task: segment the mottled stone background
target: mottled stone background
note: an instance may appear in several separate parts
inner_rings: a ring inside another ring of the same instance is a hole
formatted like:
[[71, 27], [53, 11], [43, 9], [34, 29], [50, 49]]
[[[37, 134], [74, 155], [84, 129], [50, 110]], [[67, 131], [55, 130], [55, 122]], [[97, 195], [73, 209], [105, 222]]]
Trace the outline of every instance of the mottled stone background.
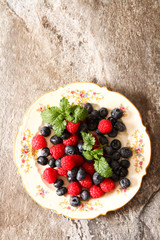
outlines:
[[[159, 97], [160, 91], [160, 70], [160, 47], [159, 35], [160, 19], [160, 1], [154, 0], [51, 0], [39, 1], [35, 0], [0, 0], [0, 83], [1, 90], [0, 101], [0, 115], [1, 157], [0, 161], [1, 167], [0, 182], [1, 186], [0, 229], [2, 240], [50, 239], [61, 240], [65, 239], [72, 240], [88, 240], [92, 239], [119, 240], [133, 239], [160, 240], [160, 161], [159, 157], [160, 121]], [[96, 83], [123, 94], [131, 100], [139, 109], [152, 141], [152, 159], [147, 176], [144, 177], [141, 189], [131, 202], [118, 211], [109, 213], [105, 216], [101, 216], [96, 219], [87, 221], [70, 220], [62, 216], [57, 216], [54, 212], [43, 209], [30, 198], [23, 188], [21, 180], [13, 161], [13, 146], [14, 138], [18, 130], [18, 126], [22, 121], [23, 115], [31, 103], [42, 94], [65, 84], [77, 81], [88, 81]]]

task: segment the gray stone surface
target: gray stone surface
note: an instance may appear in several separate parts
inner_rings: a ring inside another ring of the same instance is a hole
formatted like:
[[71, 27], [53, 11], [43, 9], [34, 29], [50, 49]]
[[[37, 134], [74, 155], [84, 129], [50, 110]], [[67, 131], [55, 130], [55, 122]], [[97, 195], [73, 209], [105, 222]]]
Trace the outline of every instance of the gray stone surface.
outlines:
[[[0, 227], [1, 240], [51, 239], [86, 240], [92, 239], [119, 240], [133, 239], [160, 240], [160, 170], [159, 151], [160, 121], [159, 108], [160, 100], [159, 96], [160, 82], [159, 78], [160, 74], [159, 69], [160, 63], [159, 59], [160, 47], [159, 37], [160, 15], [160, 1], [152, 0], [83, 0], [79, 1], [69, 0], [46, 0], [42, 1], [34, 0], [1, 0], [0, 5], [0, 71], [1, 93], [0, 101], [1, 111], [0, 117], [1, 157], [0, 163], [1, 167], [0, 181], [1, 187]], [[87, 221], [70, 220], [62, 216], [57, 216], [54, 212], [43, 209], [30, 198], [23, 188], [21, 180], [13, 161], [13, 142], [20, 123], [26, 110], [32, 102], [42, 94], [65, 84], [78, 81], [91, 81], [123, 94], [131, 100], [138, 108], [142, 115], [144, 124], [146, 125], [152, 141], [152, 159], [147, 176], [144, 177], [141, 189], [131, 202], [118, 211], [109, 213], [105, 216], [101, 216], [96, 219]]]

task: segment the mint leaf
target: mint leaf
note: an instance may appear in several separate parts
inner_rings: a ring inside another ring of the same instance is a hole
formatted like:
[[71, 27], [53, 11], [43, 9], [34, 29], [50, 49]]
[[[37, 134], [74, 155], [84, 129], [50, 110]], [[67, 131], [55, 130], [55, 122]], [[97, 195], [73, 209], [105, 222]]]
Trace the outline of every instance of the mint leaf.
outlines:
[[65, 119], [64, 121], [64, 115], [62, 114], [60, 114], [56, 119], [53, 124], [53, 129], [56, 135], [59, 137], [61, 136], [66, 127], [67, 122], [66, 121]]
[[73, 112], [73, 123], [78, 123], [76, 122], [82, 121], [88, 116], [88, 112], [86, 108], [81, 107], [78, 105], [76, 106], [74, 106], [72, 110]]
[[95, 158], [92, 156], [92, 152], [90, 151], [83, 151], [83, 156], [88, 160], [93, 160]]
[[70, 114], [66, 114], [66, 115], [65, 119], [69, 121], [72, 121], [73, 119], [73, 118]]
[[95, 139], [92, 134], [91, 134], [84, 132], [81, 131], [82, 136], [84, 143], [83, 145], [83, 149], [88, 151], [92, 150], [92, 145], [96, 144], [95, 143]]
[[53, 124], [54, 120], [59, 116], [60, 112], [59, 108], [57, 107], [53, 107], [45, 109], [42, 113], [41, 111], [41, 115], [42, 119], [45, 123], [52, 124]]
[[97, 148], [99, 149], [94, 149], [92, 152], [92, 154], [95, 159], [99, 159], [99, 155], [103, 155], [103, 149], [101, 148]]
[[94, 164], [94, 168], [96, 171], [97, 172], [102, 176], [106, 178], [107, 178], [111, 177], [113, 173], [111, 168], [110, 167], [108, 163], [104, 157], [100, 157], [102, 158], [99, 158], [99, 160], [96, 160]]
[[67, 98], [63, 97], [60, 101], [60, 102], [59, 106], [62, 112], [65, 112], [66, 110], [71, 108], [70, 104]]

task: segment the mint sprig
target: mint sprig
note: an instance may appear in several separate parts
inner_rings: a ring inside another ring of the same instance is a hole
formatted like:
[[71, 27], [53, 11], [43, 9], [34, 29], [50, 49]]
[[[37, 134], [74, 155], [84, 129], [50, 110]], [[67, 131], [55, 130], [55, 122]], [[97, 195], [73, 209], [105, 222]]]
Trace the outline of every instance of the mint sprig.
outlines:
[[53, 129], [55, 133], [58, 137], [60, 137], [65, 129], [67, 124], [67, 122], [66, 120], [76, 123], [80, 121], [82, 121], [88, 116], [88, 112], [87, 109], [78, 105], [72, 106], [69, 102], [64, 96], [60, 101], [59, 107], [53, 107], [45, 109], [41, 114], [42, 120], [46, 123], [53, 125]]
[[91, 134], [84, 132], [81, 131], [81, 134], [84, 142], [83, 147], [84, 150], [90, 151], [92, 148], [92, 147], [95, 143], [95, 139], [92, 134]]
[[94, 168], [96, 171], [97, 172], [102, 176], [106, 178], [112, 177], [113, 172], [112, 171], [112, 167], [111, 169], [108, 163], [104, 157], [100, 157], [99, 159], [95, 161], [94, 166]]

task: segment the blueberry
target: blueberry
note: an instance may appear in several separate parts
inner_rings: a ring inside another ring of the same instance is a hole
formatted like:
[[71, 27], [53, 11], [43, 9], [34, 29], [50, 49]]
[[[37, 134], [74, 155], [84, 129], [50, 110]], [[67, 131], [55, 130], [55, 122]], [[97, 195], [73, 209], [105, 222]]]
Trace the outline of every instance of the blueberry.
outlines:
[[75, 146], [69, 145], [68, 144], [65, 148], [65, 154], [67, 155], [71, 155], [75, 154], [76, 149]]
[[80, 196], [82, 199], [83, 200], [85, 201], [89, 199], [90, 197], [90, 193], [86, 190], [82, 190]]
[[80, 153], [83, 153], [83, 148], [82, 145], [83, 147], [83, 142], [79, 142], [77, 146]]
[[63, 142], [61, 138], [55, 135], [50, 138], [50, 142], [55, 145], [58, 144], [59, 144]]
[[53, 125], [47, 124], [47, 128], [48, 126], [51, 130], [53, 127]]
[[83, 122], [81, 122], [78, 129], [78, 133], [79, 132], [83, 131], [81, 132], [87, 132], [88, 130], [88, 128], [87, 123]]
[[55, 162], [56, 160], [53, 158], [52, 157], [49, 161], [49, 163], [48, 163], [50, 167], [55, 168], [56, 167]]
[[104, 136], [100, 136], [99, 140], [102, 145], [108, 144], [108, 140], [107, 137]]
[[46, 157], [50, 155], [50, 151], [48, 147], [44, 147], [46, 148], [42, 148], [41, 151], [41, 156], [42, 156]]
[[121, 156], [119, 152], [118, 153], [117, 151], [113, 153], [112, 156], [112, 160], [114, 160], [118, 161], [119, 160]]
[[79, 169], [77, 173], [76, 178], [78, 181], [81, 181], [85, 178], [86, 174], [85, 170], [83, 168], [79, 168]]
[[75, 154], [80, 155], [82, 154], [80, 153], [79, 150], [77, 146], [75, 146]]
[[127, 158], [128, 158], [132, 156], [132, 152], [130, 148], [126, 147], [124, 147], [120, 149], [120, 153], [122, 157]]
[[76, 182], [76, 180], [77, 182], [76, 177], [68, 177], [67, 179], [69, 183], [74, 182]]
[[96, 129], [95, 131], [97, 135], [101, 136], [105, 135], [98, 130], [100, 129]]
[[61, 196], [67, 193], [67, 188], [65, 187], [61, 187], [56, 190], [56, 194], [59, 196]]
[[57, 159], [56, 161], [55, 159], [55, 163], [56, 167], [61, 167], [61, 159]]
[[131, 163], [127, 160], [121, 160], [120, 163], [121, 167], [128, 168], [129, 168], [130, 164]]
[[111, 116], [116, 119], [120, 119], [123, 115], [123, 113], [121, 109], [120, 108], [116, 108], [111, 111]]
[[93, 181], [94, 184], [97, 185], [98, 185], [103, 182], [105, 178], [100, 175], [96, 172], [95, 172], [92, 177]]
[[117, 136], [118, 132], [118, 130], [117, 129], [113, 127], [111, 132], [107, 134], [108, 136], [113, 138]]
[[128, 173], [128, 170], [125, 168], [121, 168], [119, 172], [119, 176], [122, 177], [126, 177]]
[[108, 119], [109, 120], [110, 120], [113, 126], [114, 126], [117, 121], [118, 120], [110, 116]]
[[50, 135], [51, 133], [51, 129], [49, 127], [45, 126], [43, 127], [42, 127], [40, 131], [43, 136], [46, 137]]
[[114, 153], [114, 149], [110, 146], [104, 146], [104, 150], [107, 155], [112, 155]]
[[106, 108], [102, 107], [99, 111], [99, 115], [103, 118], [105, 118], [108, 114], [108, 110]]
[[68, 171], [67, 172], [67, 176], [70, 177], [76, 177], [78, 170], [77, 168], [74, 168]]
[[119, 175], [117, 173], [113, 172], [113, 174], [111, 178], [114, 182], [118, 181], [119, 179]]
[[111, 168], [114, 170], [112, 171], [117, 171], [120, 167], [120, 165], [118, 161], [113, 160], [111, 163]]
[[111, 164], [112, 160], [110, 157], [105, 157], [106, 161], [107, 159], [108, 164]]
[[39, 156], [37, 160], [38, 163], [42, 165], [47, 165], [48, 163], [48, 159], [47, 158], [43, 156]]
[[62, 179], [57, 179], [55, 183], [54, 184], [55, 187], [58, 188], [63, 187], [61, 186], [65, 183], [64, 182]]
[[99, 112], [100, 111], [94, 110], [90, 113], [93, 115], [97, 118], [99, 118], [100, 117]]
[[88, 130], [92, 131], [96, 129], [97, 129], [98, 125], [98, 120], [94, 115], [90, 114], [87, 119]]
[[71, 196], [70, 201], [69, 201], [71, 206], [76, 207], [80, 205], [80, 198], [77, 196]]
[[124, 189], [128, 188], [130, 185], [130, 180], [128, 178], [124, 178], [120, 180], [120, 186]]
[[83, 104], [83, 106], [84, 107], [88, 110], [88, 114], [89, 114], [93, 111], [93, 107], [90, 103], [87, 103]]
[[114, 126], [118, 131], [122, 132], [126, 130], [126, 127], [123, 122], [117, 121], [115, 125]]
[[65, 129], [61, 136], [59, 137], [62, 139], [68, 139], [70, 137], [70, 133]]
[[111, 143], [112, 148], [115, 150], [117, 150], [121, 148], [121, 143], [118, 139], [114, 139]]

